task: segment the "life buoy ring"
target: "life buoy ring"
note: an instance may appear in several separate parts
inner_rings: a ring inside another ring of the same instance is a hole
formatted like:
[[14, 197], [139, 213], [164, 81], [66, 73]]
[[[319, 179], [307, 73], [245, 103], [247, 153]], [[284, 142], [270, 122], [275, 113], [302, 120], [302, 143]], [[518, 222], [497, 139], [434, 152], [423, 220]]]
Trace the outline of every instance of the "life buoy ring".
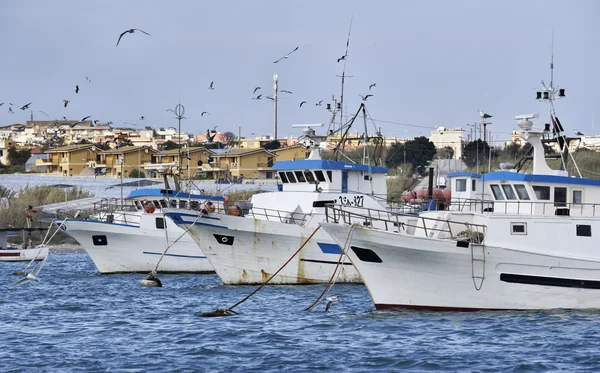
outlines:
[[209, 201], [204, 204], [204, 208], [208, 213], [212, 213], [215, 212], [216, 209], [214, 204], [210, 201]]
[[154, 213], [156, 208], [155, 208], [154, 204], [150, 203], [148, 203], [144, 205], [144, 209], [145, 213], [151, 214]]
[[96, 162], [94, 161], [90, 163], [90, 167], [92, 168], [96, 168], [97, 166]]

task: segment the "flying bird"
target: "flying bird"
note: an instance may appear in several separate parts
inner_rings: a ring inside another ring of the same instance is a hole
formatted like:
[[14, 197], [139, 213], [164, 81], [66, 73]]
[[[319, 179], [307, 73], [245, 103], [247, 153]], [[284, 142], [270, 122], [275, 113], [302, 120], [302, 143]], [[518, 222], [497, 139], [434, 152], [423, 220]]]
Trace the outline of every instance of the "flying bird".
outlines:
[[29, 106], [33, 103], [31, 102], [27, 104], [22, 106], [23, 107], [20, 107], [21, 110], [25, 110], [29, 108]]
[[274, 101], [274, 98], [271, 96], [266, 96], [267, 99]]
[[14, 112], [10, 106], [8, 112], [12, 114], [14, 114]]
[[135, 31], [139, 31], [147, 35], [151, 36], [150, 34], [140, 29], [129, 29], [120, 34], [119, 38], [117, 42], [116, 46], [118, 46], [121, 39], [126, 33], [134, 33]]
[[92, 116], [87, 116], [83, 118], [79, 121], [78, 121], [75, 123], [71, 125], [70, 124], [70, 128], [72, 128], [76, 126], [78, 124], [82, 123], [91, 117]]
[[85, 78], [87, 83], [91, 83], [92, 81], [87, 75]]
[[338, 63], [343, 60], [345, 60], [347, 56], [345, 55], [344, 55], [339, 58], [337, 60]]
[[145, 116], [140, 116], [139, 120], [145, 120]]
[[308, 103], [305, 101], [303, 101], [300, 103], [300, 107], [304, 106], [302, 105]]
[[376, 83], [374, 83], [369, 86], [369, 90], [370, 90], [374, 87], [376, 87]]
[[316, 106], [322, 106], [322, 104], [323, 100], [321, 100], [314, 105]]
[[285, 93], [292, 94], [294, 93], [288, 90], [280, 90], [280, 92]]
[[262, 87], [258, 86], [254, 88], [253, 93], [254, 94], [257, 92], [255, 91], [262, 89], [260, 88]]
[[362, 101], [367, 101], [368, 98], [373, 96], [374, 95], [368, 94], [364, 96], [363, 96], [359, 94], [360, 98], [361, 96]]
[[259, 94], [258, 96], [251, 98], [254, 100], [260, 100], [262, 96], [262, 94]]
[[212, 136], [210, 129], [207, 129], [206, 136], [207, 142], [208, 144], [212, 144], [215, 136], [216, 136], [217, 133], [215, 132]]
[[276, 63], [277, 63], [284, 59], [288, 59], [291, 54], [299, 49], [299, 47], [296, 47], [296, 48], [282, 57], [275, 61], [273, 62]]
[[51, 117], [45, 112], [40, 110], [39, 112], [45, 115], [49, 118]]
[[64, 107], [66, 108], [68, 105], [68, 103], [71, 101], [64, 99], [66, 100], [63, 100]]
[[340, 299], [336, 296], [332, 296], [327, 298], [328, 302], [326, 305], [325, 312], [326, 312], [331, 308], [332, 304], [339, 301]]
[[206, 114], [210, 115], [210, 113], [206, 111], [204, 111], [201, 113], [201, 117], [202, 117]]
[[20, 280], [15, 283], [14, 286], [17, 286], [22, 284], [26, 282], [27, 281], [33, 281], [38, 282], [40, 281], [39, 277], [39, 273], [46, 262], [48, 257], [48, 254], [43, 260], [38, 263], [31, 273], [26, 274], [26, 276]]
[[0, 102], [0, 106], [4, 105], [4, 102], [2, 102], [1, 104]]
[[79, 91], [79, 86], [77, 85], [76, 84], [75, 91], [77, 95]]
[[209, 90], [214, 90], [214, 81], [211, 81], [210, 85], [209, 86]]
[[485, 113], [484, 113], [482, 109], [479, 109], [479, 114], [482, 119], [487, 119], [492, 117], [493, 116]]

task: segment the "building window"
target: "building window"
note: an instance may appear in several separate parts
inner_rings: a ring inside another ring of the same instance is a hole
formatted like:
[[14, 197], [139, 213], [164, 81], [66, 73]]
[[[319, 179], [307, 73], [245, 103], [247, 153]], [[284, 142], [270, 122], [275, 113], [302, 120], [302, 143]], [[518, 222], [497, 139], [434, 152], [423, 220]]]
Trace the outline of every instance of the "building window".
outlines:
[[515, 185], [514, 185], [517, 195], [520, 200], [528, 200], [530, 199], [527, 192], [525, 185], [521, 184], [517, 184]]
[[266, 179], [272, 179], [272, 172], [270, 171], [266, 171]]
[[567, 188], [563, 187], [555, 187], [554, 190], [554, 205], [557, 206], [562, 207], [566, 206], [567, 198]]
[[510, 184], [505, 184], [501, 186], [508, 200], [516, 200], [517, 198]]
[[466, 190], [466, 179], [457, 179], [456, 182], [456, 191], [459, 192], [465, 192]]
[[267, 166], [269, 167], [273, 167], [273, 157], [268, 157]]
[[492, 192], [494, 196], [495, 200], [503, 200], [505, 199], [499, 186], [500, 185], [493, 184], [491, 185], [490, 185]]
[[526, 223], [511, 223], [511, 234], [516, 235], [527, 235], [527, 231], [526, 227], [527, 227]]
[[546, 186], [533, 186], [533, 189], [535, 193], [536, 197], [536, 199], [541, 200], [550, 200], [550, 187]]
[[582, 204], [582, 191], [580, 190], [573, 190], [573, 196], [572, 203], [575, 204]]

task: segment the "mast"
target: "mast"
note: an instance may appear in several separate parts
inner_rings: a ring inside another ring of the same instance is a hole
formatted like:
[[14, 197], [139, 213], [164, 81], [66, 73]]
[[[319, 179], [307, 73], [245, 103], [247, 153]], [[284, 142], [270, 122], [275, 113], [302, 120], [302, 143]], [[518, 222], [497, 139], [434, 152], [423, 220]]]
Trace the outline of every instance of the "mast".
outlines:
[[274, 94], [273, 98], [274, 108], [274, 140], [278, 140], [277, 127], [277, 112], [278, 92], [278, 75], [274, 73]]

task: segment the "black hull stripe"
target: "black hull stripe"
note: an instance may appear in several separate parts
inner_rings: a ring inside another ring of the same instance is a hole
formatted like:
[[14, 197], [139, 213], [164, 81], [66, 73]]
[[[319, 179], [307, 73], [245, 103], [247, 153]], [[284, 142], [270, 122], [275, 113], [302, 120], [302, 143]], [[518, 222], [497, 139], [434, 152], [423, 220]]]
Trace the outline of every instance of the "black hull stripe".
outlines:
[[[304, 259], [300, 259], [301, 261], [314, 263], [329, 264], [336, 265], [339, 263], [336, 261], [324, 261], [320, 260]], [[344, 262], [343, 262], [339, 264], [346, 265], [352, 265], [352, 263]]]
[[600, 281], [576, 279], [570, 279], [551, 277], [547, 277], [523, 275], [501, 273], [500, 280], [504, 282], [534, 285], [575, 288], [590, 289], [600, 289]]

